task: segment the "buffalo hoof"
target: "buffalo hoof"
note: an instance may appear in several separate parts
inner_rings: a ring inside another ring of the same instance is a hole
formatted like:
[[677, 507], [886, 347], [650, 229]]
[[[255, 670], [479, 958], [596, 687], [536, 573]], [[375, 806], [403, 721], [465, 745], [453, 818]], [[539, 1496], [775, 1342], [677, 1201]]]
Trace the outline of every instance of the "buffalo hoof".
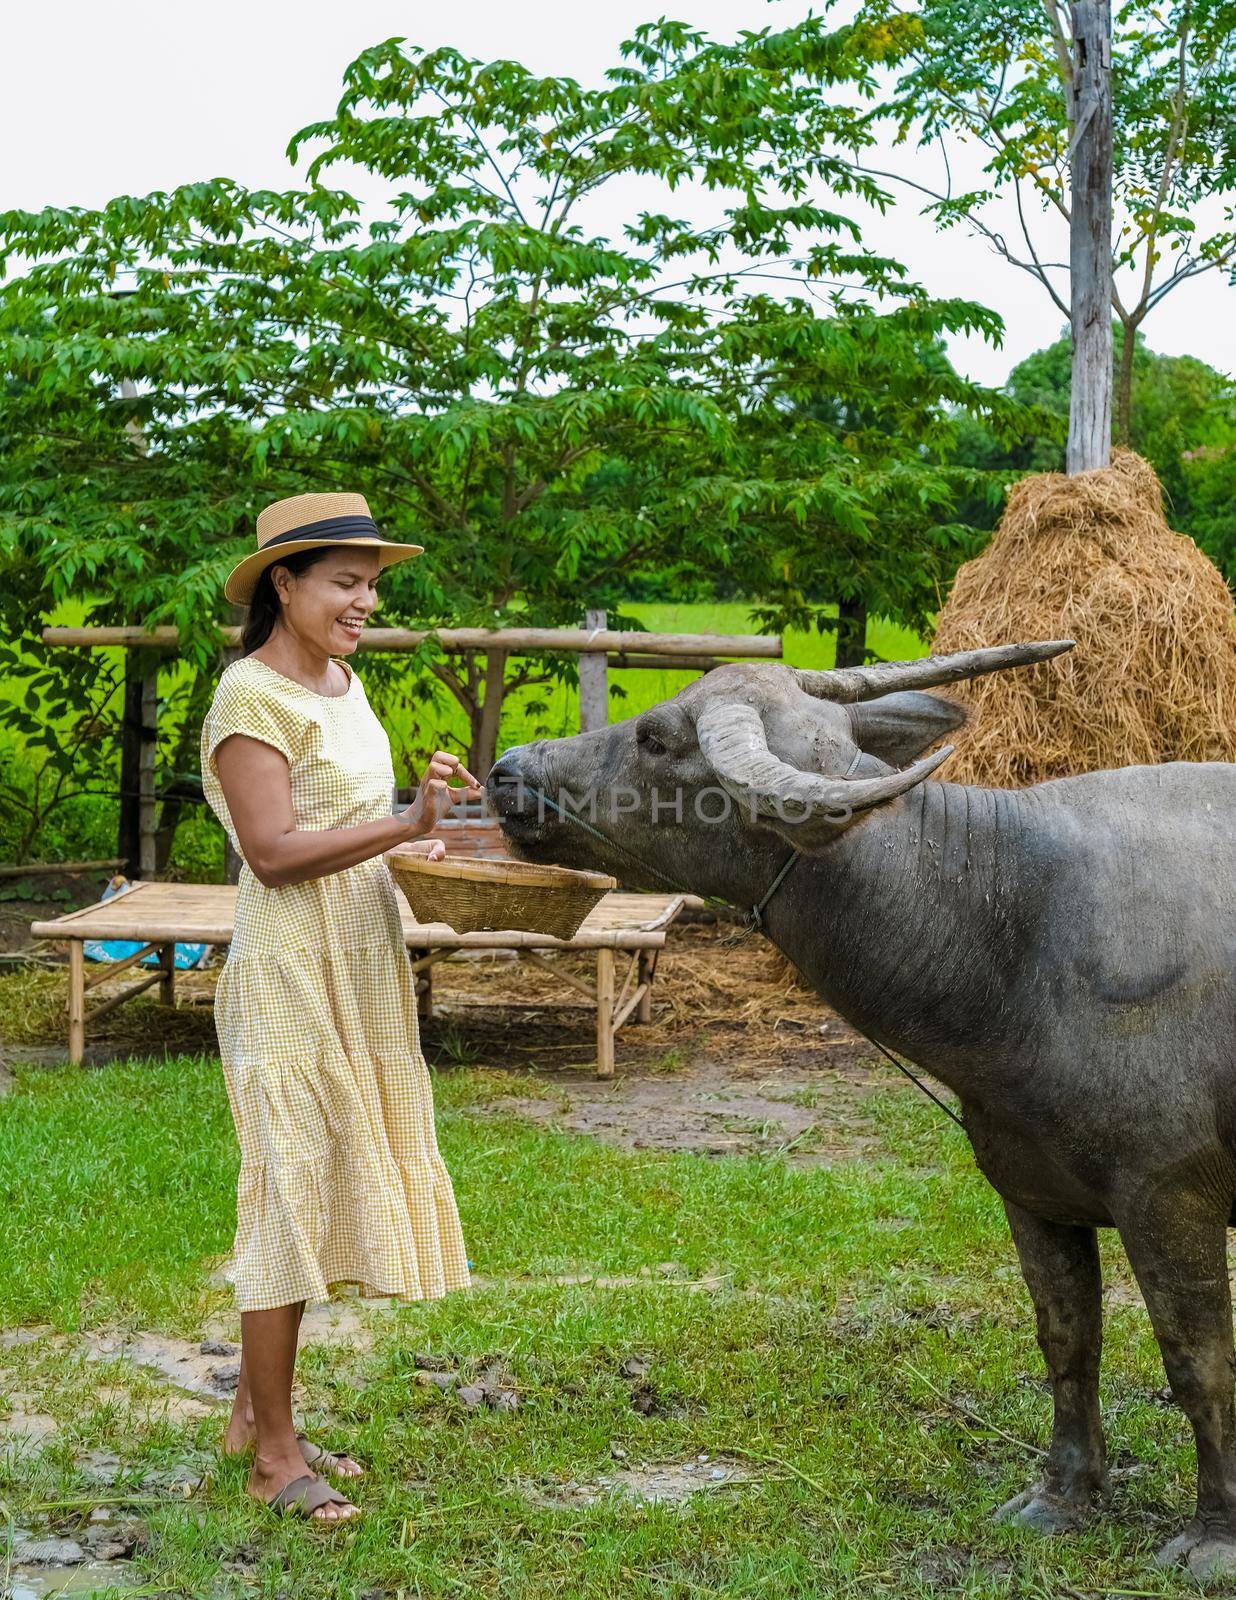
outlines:
[[999, 1523], [1029, 1529], [1044, 1535], [1056, 1535], [1075, 1531], [1089, 1519], [1090, 1503], [1068, 1499], [1040, 1485], [1036, 1486], [1010, 1499], [994, 1513], [994, 1520]]
[[1236, 1575], [1236, 1535], [1228, 1533], [1208, 1533], [1204, 1527], [1192, 1525], [1161, 1550], [1155, 1558], [1155, 1564], [1161, 1567], [1186, 1566], [1193, 1577], [1203, 1580]]

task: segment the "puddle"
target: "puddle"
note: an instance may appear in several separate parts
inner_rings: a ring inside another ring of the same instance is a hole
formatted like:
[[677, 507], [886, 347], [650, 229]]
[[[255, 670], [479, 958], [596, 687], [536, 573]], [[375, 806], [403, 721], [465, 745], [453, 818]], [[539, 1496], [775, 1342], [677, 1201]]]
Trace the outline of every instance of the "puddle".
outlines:
[[759, 1480], [763, 1475], [750, 1465], [702, 1456], [680, 1463], [646, 1463], [620, 1467], [591, 1481], [571, 1482], [532, 1490], [528, 1495], [535, 1503], [553, 1509], [591, 1505], [614, 1497], [640, 1505], [681, 1505], [694, 1495], [738, 1488]]
[[143, 1586], [143, 1578], [131, 1562], [84, 1561], [73, 1565], [52, 1564], [40, 1565], [17, 1563], [12, 1566], [5, 1600], [41, 1600], [48, 1596], [70, 1595], [81, 1596], [99, 1595]]

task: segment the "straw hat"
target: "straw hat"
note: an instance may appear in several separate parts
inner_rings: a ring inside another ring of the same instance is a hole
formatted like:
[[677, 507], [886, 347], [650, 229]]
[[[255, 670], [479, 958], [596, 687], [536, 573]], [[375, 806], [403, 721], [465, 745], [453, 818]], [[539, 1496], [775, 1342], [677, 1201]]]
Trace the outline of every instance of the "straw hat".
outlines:
[[300, 551], [346, 542], [379, 551], [381, 569], [423, 553], [423, 546], [385, 540], [380, 534], [363, 495], [347, 493], [308, 493], [280, 500], [264, 508], [257, 518], [257, 551], [240, 562], [225, 580], [224, 593], [228, 601], [249, 604], [262, 571], [283, 558]]

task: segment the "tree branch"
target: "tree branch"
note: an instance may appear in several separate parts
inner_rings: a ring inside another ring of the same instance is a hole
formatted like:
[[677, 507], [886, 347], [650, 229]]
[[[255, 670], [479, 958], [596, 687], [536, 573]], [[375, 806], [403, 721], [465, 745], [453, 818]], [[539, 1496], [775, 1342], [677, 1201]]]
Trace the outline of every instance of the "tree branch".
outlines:
[[1138, 302], [1138, 309], [1148, 309], [1156, 261], [1155, 243], [1187, 117], [1187, 45], [1190, 29], [1190, 5], [1187, 0], [1182, 17], [1178, 58], [1177, 85], [1170, 133], [1149, 227], [1142, 232], [1146, 253], [1141, 292]]
[[[1070, 313], [1046, 275], [1046, 267], [1068, 270], [1065, 263], [1041, 263], [1032, 251], [1032, 261], [1025, 261], [1012, 253], [1002, 235], [984, 223], [974, 210], [967, 210], [966, 220], [985, 236], [1002, 257], [1011, 264], [1029, 273], [1039, 281], [1066, 316]], [[854, 169], [871, 176], [886, 178], [901, 183], [926, 195], [937, 204], [947, 204], [947, 197], [914, 180], [894, 172], [856, 165]], [[1018, 188], [1018, 212], [1021, 217], [1020, 193]]]
[[1020, 188], [1020, 178], [1016, 178], [1013, 186], [1019, 220], [1025, 242], [1033, 264], [1032, 270], [1066, 319], [1070, 318], [1070, 308], [1058, 293], [1047, 277], [1044, 265], [1039, 259], [1030, 234], [1024, 213]]
[[1195, 261], [1185, 267], [1179, 268], [1154, 290], [1146, 302], [1145, 311], [1153, 310], [1172, 289], [1185, 280], [1205, 273], [1211, 270], [1228, 266], [1236, 262], [1236, 244], [1212, 260]]
[[1071, 94], [1073, 64], [1069, 42], [1064, 30], [1056, 0], [1044, 0], [1045, 9], [1050, 23], [1060, 77], [1067, 94]]

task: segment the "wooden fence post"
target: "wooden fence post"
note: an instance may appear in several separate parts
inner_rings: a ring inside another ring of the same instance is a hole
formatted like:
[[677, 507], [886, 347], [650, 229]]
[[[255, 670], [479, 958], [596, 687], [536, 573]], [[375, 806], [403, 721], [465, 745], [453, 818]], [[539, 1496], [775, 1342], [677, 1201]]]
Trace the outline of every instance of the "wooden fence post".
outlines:
[[866, 665], [866, 644], [868, 617], [865, 605], [860, 600], [840, 600], [838, 607], [835, 664], [837, 668]]
[[143, 880], [151, 881], [156, 873], [156, 797], [155, 793], [158, 725], [158, 687], [157, 672], [152, 671], [143, 677], [141, 689], [141, 724], [138, 781], [139, 803], [139, 874]]
[[[606, 653], [601, 652], [582, 652], [578, 664], [580, 714], [580, 732], [588, 732], [608, 725], [608, 669]], [[585, 611], [584, 628], [589, 631], [606, 629], [607, 611], [590, 609]]]
[[131, 877], [153, 878], [156, 871], [156, 833], [155, 788], [158, 730], [158, 679], [157, 658], [153, 652], [133, 651], [126, 654], [121, 739], [120, 792], [117, 855], [123, 859], [123, 871]]

